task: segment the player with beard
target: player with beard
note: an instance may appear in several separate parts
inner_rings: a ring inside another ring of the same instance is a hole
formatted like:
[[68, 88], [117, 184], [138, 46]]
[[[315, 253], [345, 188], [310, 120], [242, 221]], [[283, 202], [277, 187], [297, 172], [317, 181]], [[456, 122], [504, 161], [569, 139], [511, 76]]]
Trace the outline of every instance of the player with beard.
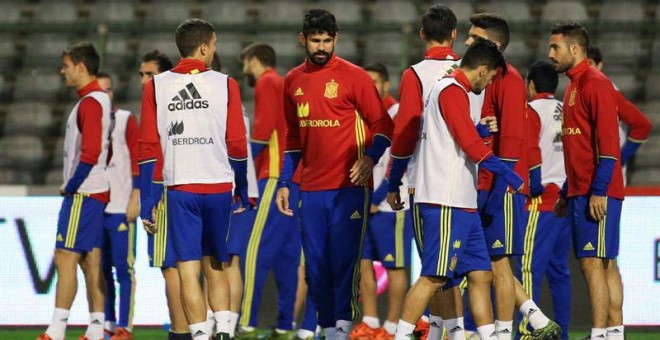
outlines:
[[292, 216], [289, 187], [298, 163], [302, 160], [302, 177], [300, 189], [300, 216], [303, 248], [306, 262], [306, 276], [312, 298], [318, 309], [319, 326], [325, 328], [327, 340], [348, 339], [352, 320], [358, 320], [360, 312], [357, 303], [362, 243], [367, 224], [371, 194], [371, 177], [373, 168], [390, 144], [393, 124], [382, 103], [369, 75], [359, 67], [335, 55], [334, 51], [338, 38], [338, 29], [334, 15], [326, 10], [313, 9], [306, 12], [299, 40], [306, 50], [307, 57], [304, 63], [289, 72], [284, 83], [284, 111], [287, 123], [286, 151], [276, 199], [280, 212]]

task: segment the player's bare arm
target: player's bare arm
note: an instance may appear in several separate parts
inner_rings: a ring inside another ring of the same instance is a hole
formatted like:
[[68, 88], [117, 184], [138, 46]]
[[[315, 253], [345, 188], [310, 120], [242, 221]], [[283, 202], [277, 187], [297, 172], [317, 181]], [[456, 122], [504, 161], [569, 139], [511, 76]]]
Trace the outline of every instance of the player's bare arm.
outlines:
[[127, 207], [126, 215], [128, 222], [135, 222], [140, 212], [140, 189], [133, 189]]
[[554, 214], [558, 217], [566, 217], [568, 213], [568, 208], [566, 199], [562, 198], [559, 198], [556, 202], [553, 209]]
[[387, 195], [386, 199], [391, 208], [396, 211], [401, 210], [404, 208], [404, 204], [401, 199], [400, 192], [398, 191], [396, 192], [389, 192]]

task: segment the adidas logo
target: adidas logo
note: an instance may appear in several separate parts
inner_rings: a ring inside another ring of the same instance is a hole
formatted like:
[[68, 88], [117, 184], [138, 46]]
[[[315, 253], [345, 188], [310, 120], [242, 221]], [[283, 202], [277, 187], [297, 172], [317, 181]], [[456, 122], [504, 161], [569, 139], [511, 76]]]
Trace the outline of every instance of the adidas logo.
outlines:
[[56, 240], [59, 242], [63, 242], [64, 240], [61, 233], [58, 233], [57, 236]]
[[168, 111], [179, 111], [183, 110], [204, 109], [208, 108], [209, 104], [207, 100], [203, 100], [193, 83], [189, 83], [185, 88], [179, 91], [177, 96], [173, 97], [171, 102], [168, 106]]
[[614, 334], [618, 334], [622, 332], [618, 329], [614, 329], [609, 331], [608, 330], [608, 334], [612, 333]]
[[595, 249], [592, 244], [593, 243], [589, 242], [584, 246], [583, 250], [587, 251], [591, 251], [595, 250]]
[[198, 330], [194, 335], [193, 333], [193, 337], [197, 337], [205, 335], [206, 333], [201, 330]]
[[391, 262], [395, 260], [392, 254], [387, 254], [383, 260], [386, 262]]
[[167, 129], [167, 132], [168, 136], [181, 135], [184, 131], [184, 122], [182, 121], [173, 121]]
[[303, 91], [302, 91], [301, 87], [298, 87], [294, 94], [294, 96], [300, 96], [304, 95]]
[[351, 214], [350, 219], [360, 219], [362, 217], [360, 213], [357, 210], [355, 211]]
[[101, 325], [101, 321], [97, 319], [95, 319], [89, 324], [96, 325]]
[[117, 230], [119, 232], [127, 231], [128, 229], [127, 225], [125, 223], [121, 223]]
[[602, 334], [599, 335], [595, 337], [598, 338], [606, 339], [606, 335]]
[[457, 326], [448, 331], [451, 333], [459, 332], [463, 330], [464, 329], [460, 326]]
[[496, 333], [501, 334], [509, 334], [511, 333], [509, 329], [507, 328], [504, 329], [499, 331], [496, 331]]
[[528, 317], [532, 315], [533, 313], [537, 312], [537, 310], [532, 308], [529, 310], [528, 316], [527, 314]]
[[440, 328], [440, 324], [439, 324], [436, 322], [431, 322], [430, 325], [430, 327]]
[[340, 327], [338, 328], [336, 328], [336, 332], [339, 333], [345, 334], [347, 333], [345, 329]]
[[59, 320], [61, 322], [67, 322], [68, 320], [68, 318], [64, 318]]
[[493, 243], [492, 248], [495, 249], [504, 247], [502, 243], [501, 243], [499, 239], [497, 240]]

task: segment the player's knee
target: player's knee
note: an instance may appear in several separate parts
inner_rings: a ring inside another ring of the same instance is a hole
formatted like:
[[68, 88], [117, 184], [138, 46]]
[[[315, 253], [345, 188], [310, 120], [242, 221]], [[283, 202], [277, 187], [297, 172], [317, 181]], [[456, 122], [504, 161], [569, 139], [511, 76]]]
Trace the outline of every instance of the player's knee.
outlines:
[[490, 286], [493, 280], [493, 273], [490, 271], [473, 271], [468, 274], [468, 278], [469, 286]]
[[436, 290], [438, 290], [442, 288], [446, 283], [448, 278], [436, 276], [420, 276], [418, 282], [426, 286], [431, 287]]

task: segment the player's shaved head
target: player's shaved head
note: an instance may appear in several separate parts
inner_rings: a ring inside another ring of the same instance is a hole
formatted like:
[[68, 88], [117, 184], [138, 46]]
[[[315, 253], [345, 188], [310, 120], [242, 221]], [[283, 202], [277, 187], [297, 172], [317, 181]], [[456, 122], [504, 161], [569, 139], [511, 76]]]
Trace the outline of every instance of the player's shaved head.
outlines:
[[214, 27], [210, 22], [202, 19], [193, 18], [183, 21], [178, 27], [175, 34], [175, 38], [176, 44], [182, 58], [191, 57], [197, 48], [204, 44], [208, 44], [212, 41], [215, 32]]
[[304, 18], [302, 32], [305, 37], [311, 34], [320, 34], [327, 33], [330, 37], [335, 37], [338, 31], [338, 28], [335, 17], [331, 12], [323, 9], [311, 9], [306, 13]]
[[363, 69], [368, 72], [372, 72], [376, 73], [380, 76], [382, 80], [386, 82], [389, 81], [389, 73], [386, 67], [381, 63], [375, 63], [364, 66]]
[[422, 17], [422, 27], [425, 39], [428, 41], [434, 41], [440, 43], [450, 40], [452, 37], [452, 33], [456, 28], [457, 20], [455, 15], [451, 9], [442, 5], [435, 5], [430, 7]]
[[510, 34], [508, 23], [504, 17], [495, 13], [479, 13], [471, 16], [470, 21], [473, 26], [484, 30], [487, 32], [490, 40], [499, 42], [501, 51], [504, 51], [509, 42]]
[[73, 64], [77, 64], [82, 63], [86, 68], [89, 75], [95, 76], [98, 74], [100, 65], [100, 57], [98, 53], [92, 43], [85, 41], [71, 44], [63, 51], [62, 56], [69, 56]]
[[530, 66], [527, 77], [527, 83], [533, 82], [535, 89], [537, 93], [555, 93], [558, 83], [558, 75], [553, 64], [543, 61], [537, 61]]
[[551, 35], [562, 35], [566, 40], [569, 45], [574, 44], [578, 45], [586, 54], [588, 51], [590, 46], [590, 42], [589, 35], [587, 30], [584, 26], [577, 22], [569, 22], [567, 23], [558, 23], [552, 26], [551, 31]]

